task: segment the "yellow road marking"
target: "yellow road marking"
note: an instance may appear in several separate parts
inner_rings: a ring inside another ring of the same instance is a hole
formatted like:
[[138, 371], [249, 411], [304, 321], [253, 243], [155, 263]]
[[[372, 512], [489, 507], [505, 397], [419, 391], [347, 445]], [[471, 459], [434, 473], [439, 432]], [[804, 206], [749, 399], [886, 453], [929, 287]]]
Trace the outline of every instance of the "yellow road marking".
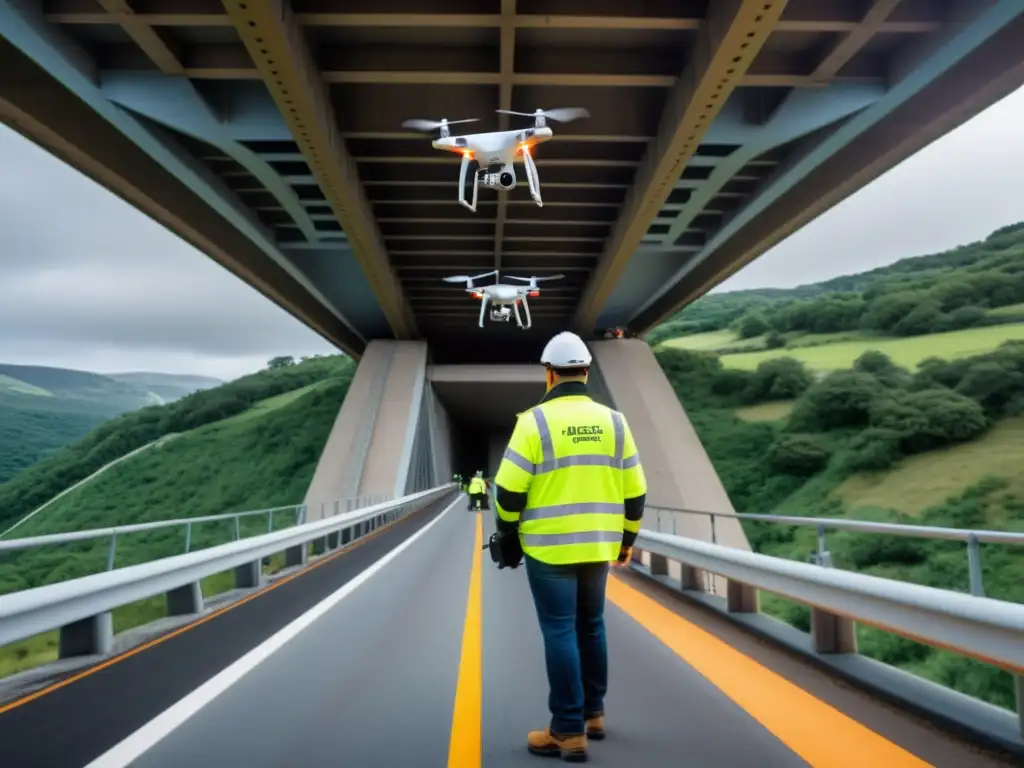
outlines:
[[483, 543], [482, 516], [476, 514], [473, 557], [469, 583], [457, 686], [454, 706], [447, 768], [477, 768], [481, 765], [482, 649], [481, 614], [481, 551]]
[[713, 635], [689, 622], [617, 578], [610, 578], [607, 587], [607, 598], [640, 624], [749, 714], [802, 759], [815, 768], [861, 768], [867, 764], [889, 768], [929, 768], [929, 764], [763, 666]]

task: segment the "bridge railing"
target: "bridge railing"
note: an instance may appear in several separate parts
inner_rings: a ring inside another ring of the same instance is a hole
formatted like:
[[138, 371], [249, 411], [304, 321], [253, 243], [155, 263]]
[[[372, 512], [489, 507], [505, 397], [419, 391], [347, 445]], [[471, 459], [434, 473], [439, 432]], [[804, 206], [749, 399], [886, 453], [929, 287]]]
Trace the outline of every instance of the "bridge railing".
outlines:
[[[296, 504], [213, 515], [179, 518], [118, 526], [0, 540], [0, 557], [5, 553], [22, 551], [85, 541], [108, 539], [106, 570], [113, 570], [115, 566], [118, 540], [129, 534], [158, 531], [173, 528], [183, 528], [183, 552], [188, 553], [192, 550], [194, 526], [210, 523], [224, 522], [229, 524], [232, 541], [243, 538], [242, 521], [250, 518], [267, 516], [267, 534], [275, 530], [275, 520], [282, 513], [292, 513], [292, 522], [287, 527], [301, 524], [306, 521], [308, 513], [307, 505]], [[332, 516], [388, 501], [390, 496], [365, 496], [321, 504], [321, 517]]]
[[657, 532], [678, 534], [678, 515], [702, 516], [709, 519], [712, 543], [717, 543], [716, 521], [723, 519], [738, 519], [817, 528], [817, 550], [811, 557], [811, 562], [826, 567], [832, 567], [832, 559], [827, 547], [826, 531], [830, 529], [925, 539], [960, 541], [965, 543], [971, 595], [984, 597], [984, 588], [979, 544], [988, 543], [1024, 546], [1024, 532], [995, 531], [976, 529], [963, 529], [832, 518], [809, 517], [743, 513], [723, 513], [667, 507], [648, 507], [644, 517], [649, 520], [653, 512]]
[[342, 547], [437, 500], [454, 489], [452, 483], [345, 513], [212, 547], [0, 596], [0, 647], [59, 628], [59, 658], [108, 653], [113, 646], [112, 610], [154, 596], [165, 595], [168, 616], [198, 614], [205, 608], [200, 582], [211, 575], [234, 570], [235, 588], [256, 588], [262, 583], [262, 560], [284, 551], [287, 566], [305, 563], [310, 547], [321, 552]]
[[[641, 529], [634, 548], [632, 567], [729, 617], [757, 633], [769, 637], [831, 669], [833, 673], [861, 683], [958, 728], [964, 728], [1024, 755], [1024, 605], [773, 557], [670, 534]], [[862, 623], [922, 643], [943, 648], [1001, 668], [1015, 675], [1018, 716], [857, 654], [856, 623]], [[811, 611], [811, 635], [759, 613], [759, 591], [766, 591], [808, 606]], [[716, 597], [706, 589], [705, 572], [726, 578], [726, 597]], [[670, 576], [669, 562], [678, 563], [679, 577]], [[648, 553], [649, 563], [644, 566], [642, 552]]]

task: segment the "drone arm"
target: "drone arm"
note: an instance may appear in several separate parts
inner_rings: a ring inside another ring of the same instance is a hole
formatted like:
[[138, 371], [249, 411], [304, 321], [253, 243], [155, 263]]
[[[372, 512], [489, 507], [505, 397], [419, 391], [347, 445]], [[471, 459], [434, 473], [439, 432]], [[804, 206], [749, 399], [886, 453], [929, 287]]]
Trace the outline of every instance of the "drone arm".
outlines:
[[466, 201], [466, 177], [469, 170], [471, 159], [469, 155], [463, 153], [460, 170], [459, 195], [459, 200], [460, 204], [467, 208], [472, 212], [476, 211], [478, 192], [478, 178], [476, 173], [473, 173], [473, 192], [471, 204]]
[[543, 207], [540, 188], [539, 175], [533, 157], [528, 147], [522, 150], [523, 159], [531, 195], [539, 207]]

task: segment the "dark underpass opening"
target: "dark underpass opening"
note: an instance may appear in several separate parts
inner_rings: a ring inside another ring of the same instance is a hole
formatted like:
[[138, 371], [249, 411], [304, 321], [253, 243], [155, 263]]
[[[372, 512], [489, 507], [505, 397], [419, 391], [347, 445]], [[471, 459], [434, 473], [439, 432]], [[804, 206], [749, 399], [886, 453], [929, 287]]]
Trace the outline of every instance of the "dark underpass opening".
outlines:
[[535, 405], [544, 395], [544, 371], [538, 365], [430, 365], [427, 374], [435, 393], [448, 414], [451, 444], [452, 469], [467, 478], [482, 469], [485, 476], [493, 479], [516, 421], [517, 414]]

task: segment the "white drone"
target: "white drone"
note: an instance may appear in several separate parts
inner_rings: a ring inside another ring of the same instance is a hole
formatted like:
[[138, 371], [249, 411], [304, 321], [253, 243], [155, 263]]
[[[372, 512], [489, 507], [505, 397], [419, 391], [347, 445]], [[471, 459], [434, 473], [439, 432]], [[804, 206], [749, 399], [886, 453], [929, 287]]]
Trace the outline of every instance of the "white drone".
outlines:
[[[474, 276], [458, 275], [442, 279], [450, 283], [465, 283], [467, 292], [474, 298], [481, 300], [479, 327], [483, 328], [487, 309], [490, 304], [490, 320], [496, 322], [508, 322], [513, 314], [519, 327], [526, 331], [532, 324], [528, 302], [528, 297], [537, 297], [541, 294], [537, 282], [560, 279], [565, 276], [560, 274], [544, 277], [528, 277], [506, 276], [507, 279], [528, 283], [528, 285], [512, 285], [499, 282], [484, 286], [474, 286], [474, 282], [491, 276], [498, 276], [497, 270]], [[518, 309], [521, 303], [525, 312], [525, 325]]]
[[[587, 110], [582, 108], [564, 108], [545, 111], [538, 109], [532, 114], [505, 110], [496, 110], [500, 113], [534, 118], [534, 128], [454, 136], [450, 135], [449, 125], [478, 121], [474, 118], [449, 122], [443, 118], [439, 122], [421, 119], [405, 120], [403, 127], [424, 131], [440, 128], [440, 137], [432, 142], [433, 148], [462, 154], [459, 188], [459, 202], [471, 211], [476, 212], [479, 186], [506, 191], [512, 190], [516, 185], [515, 161], [521, 153], [531, 194], [538, 206], [543, 206], [538, 172], [532, 154], [532, 147], [553, 138], [553, 131], [546, 125], [547, 118], [564, 123], [582, 117], [589, 117]], [[480, 165], [473, 173], [472, 203], [466, 201], [466, 181], [470, 165], [475, 159]]]

